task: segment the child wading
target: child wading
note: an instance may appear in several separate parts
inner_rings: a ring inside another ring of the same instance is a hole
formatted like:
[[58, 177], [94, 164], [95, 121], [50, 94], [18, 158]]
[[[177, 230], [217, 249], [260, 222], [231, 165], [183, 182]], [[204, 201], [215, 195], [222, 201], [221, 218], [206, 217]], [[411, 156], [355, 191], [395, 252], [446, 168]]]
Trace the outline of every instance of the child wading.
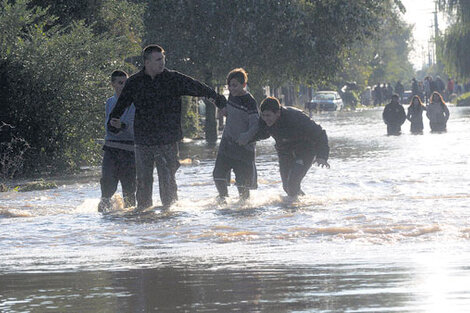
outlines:
[[111, 75], [111, 84], [115, 91], [114, 97], [107, 99], [105, 107], [105, 128], [106, 130], [105, 143], [103, 147], [104, 153], [102, 165], [102, 176], [100, 181], [101, 187], [101, 200], [98, 207], [98, 211], [103, 212], [109, 207], [111, 198], [117, 190], [119, 180], [121, 183], [125, 207], [135, 206], [136, 177], [136, 173], [134, 149], [134, 139], [133, 126], [135, 111], [135, 107], [132, 105], [125, 110], [120, 120], [122, 132], [114, 133], [109, 131], [108, 122], [110, 113], [115, 106], [128, 77], [127, 73], [120, 71], [114, 71]]
[[239, 193], [240, 200], [246, 200], [250, 194], [249, 190], [257, 188], [257, 181], [255, 161], [255, 142], [249, 143], [250, 139], [253, 137], [257, 130], [259, 116], [257, 108], [257, 103], [250, 93], [245, 90], [248, 78], [245, 70], [240, 67], [231, 71], [227, 77], [227, 83], [230, 93], [225, 111], [226, 116], [226, 124], [224, 129], [217, 156], [213, 173], [214, 182], [219, 194], [218, 199], [222, 204], [228, 196], [228, 189], [227, 187], [230, 183], [230, 174], [232, 169], [235, 174], [236, 183]]
[[259, 121], [259, 129], [255, 137], [256, 140], [269, 138], [271, 135], [275, 140], [275, 147], [277, 151], [279, 160], [279, 165], [283, 188], [288, 195], [294, 198], [303, 194], [301, 187], [301, 182], [314, 162], [323, 167], [329, 168], [330, 166], [327, 161], [329, 156], [329, 149], [326, 131], [312, 120], [303, 112], [295, 108], [281, 106], [278, 99], [273, 97], [268, 97], [262, 101], [260, 106], [261, 114], [261, 118]]

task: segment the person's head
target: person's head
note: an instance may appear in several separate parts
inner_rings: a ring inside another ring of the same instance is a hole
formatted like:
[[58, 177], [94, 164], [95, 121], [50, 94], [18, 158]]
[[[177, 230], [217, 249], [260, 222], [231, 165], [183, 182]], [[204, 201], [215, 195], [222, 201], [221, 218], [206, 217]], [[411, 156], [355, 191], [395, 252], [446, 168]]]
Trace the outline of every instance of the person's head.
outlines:
[[431, 103], [436, 103], [445, 104], [445, 103], [440, 93], [435, 91], [435, 92], [432, 93], [431, 98]]
[[262, 101], [260, 105], [261, 117], [266, 124], [270, 127], [275, 124], [280, 117], [281, 111], [280, 112], [281, 106], [281, 105], [278, 99], [274, 97], [267, 97]]
[[245, 94], [245, 88], [248, 80], [248, 76], [246, 71], [242, 68], [236, 68], [229, 72], [227, 76], [227, 84], [231, 95], [236, 96], [240, 96], [244, 94]]
[[423, 106], [422, 102], [419, 96], [418, 95], [414, 95], [411, 101], [410, 106]]
[[391, 96], [391, 100], [393, 103], [397, 103], [398, 105], [399, 101], [399, 97], [398, 94], [394, 94]]
[[155, 45], [147, 45], [143, 50], [143, 60], [145, 69], [147, 73], [151, 75], [155, 75], [159, 74], [164, 71], [165, 63], [165, 52], [161, 46]]
[[123, 88], [128, 77], [128, 74], [125, 72], [120, 70], [116, 70], [112, 72], [111, 77], [111, 84], [117, 96], [119, 96]]

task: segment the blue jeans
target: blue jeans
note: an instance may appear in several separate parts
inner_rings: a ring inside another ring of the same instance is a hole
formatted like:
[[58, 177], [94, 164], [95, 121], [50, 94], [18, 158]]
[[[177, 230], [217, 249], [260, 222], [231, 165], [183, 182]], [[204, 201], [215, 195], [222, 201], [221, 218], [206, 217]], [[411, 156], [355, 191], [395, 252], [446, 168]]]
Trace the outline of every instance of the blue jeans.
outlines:
[[137, 208], [142, 209], [153, 206], [152, 198], [153, 182], [153, 170], [155, 165], [157, 170], [159, 185], [160, 198], [163, 206], [168, 206], [177, 200], [177, 187], [175, 175], [180, 165], [178, 158], [178, 145], [176, 142], [171, 144], [150, 146], [144, 145], [135, 145], [135, 152], [137, 179], [137, 190], [136, 194], [137, 202]]

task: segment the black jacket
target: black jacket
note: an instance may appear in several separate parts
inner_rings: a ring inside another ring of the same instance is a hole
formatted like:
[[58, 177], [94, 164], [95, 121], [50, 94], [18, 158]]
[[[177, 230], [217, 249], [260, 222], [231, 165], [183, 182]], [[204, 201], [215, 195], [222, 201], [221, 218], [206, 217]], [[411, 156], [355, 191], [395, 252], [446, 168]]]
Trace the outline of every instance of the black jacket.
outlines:
[[385, 106], [383, 113], [383, 119], [385, 123], [386, 124], [392, 126], [400, 126], [405, 122], [406, 118], [406, 114], [404, 109], [402, 105], [395, 103], [391, 102]]
[[299, 156], [313, 153], [317, 157], [327, 160], [329, 156], [329, 152], [328, 139], [325, 130], [308, 117], [303, 111], [290, 107], [281, 107], [281, 114], [279, 119], [273, 126], [269, 127], [266, 124], [260, 117], [259, 122], [259, 128], [256, 139], [265, 139], [271, 136], [275, 139], [276, 145], [276, 150], [280, 153], [294, 153]]
[[215, 99], [218, 95], [215, 91], [206, 85], [190, 77], [175, 71], [165, 69], [153, 79], [145, 73], [144, 69], [128, 78], [114, 109], [110, 114], [110, 118], [119, 118], [123, 113], [125, 109], [133, 103], [136, 109], [134, 123], [134, 140], [136, 144], [143, 145], [160, 145], [173, 143], [183, 138], [181, 124], [181, 111], [182, 105], [181, 96], [185, 95], [194, 96], [203, 96]]

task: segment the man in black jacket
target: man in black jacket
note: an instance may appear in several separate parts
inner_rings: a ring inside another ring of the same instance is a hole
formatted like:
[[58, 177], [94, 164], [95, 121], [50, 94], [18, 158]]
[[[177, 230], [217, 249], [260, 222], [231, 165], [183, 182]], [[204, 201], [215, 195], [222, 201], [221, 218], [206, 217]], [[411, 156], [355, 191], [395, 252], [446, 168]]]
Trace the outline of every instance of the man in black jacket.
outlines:
[[312, 165], [315, 162], [320, 166], [329, 168], [330, 166], [327, 161], [329, 154], [328, 138], [324, 129], [309, 118], [306, 114], [299, 110], [291, 107], [286, 108], [281, 106], [277, 98], [269, 97], [262, 101], [260, 105], [261, 117], [259, 121], [259, 128], [256, 139], [265, 139], [271, 136], [275, 139], [275, 146], [278, 153], [280, 171], [283, 187], [288, 196], [295, 197], [304, 193], [301, 190], [301, 182]]
[[177, 186], [175, 176], [176, 172], [180, 165], [178, 158], [178, 142], [183, 138], [181, 124], [181, 96], [185, 95], [194, 96], [203, 96], [215, 100], [215, 104], [221, 108], [225, 106], [226, 100], [224, 96], [218, 94], [208, 86], [186, 75], [165, 68], [165, 56], [163, 48], [157, 45], [148, 45], [143, 51], [144, 68], [128, 79], [114, 108], [110, 115], [108, 123], [118, 131], [120, 126], [119, 118], [127, 107], [133, 103], [135, 107], [134, 134], [137, 183], [136, 201], [138, 209], [144, 209], [152, 206], [153, 169], [156, 164], [158, 175], [160, 196], [163, 206], [167, 207], [177, 200]]

